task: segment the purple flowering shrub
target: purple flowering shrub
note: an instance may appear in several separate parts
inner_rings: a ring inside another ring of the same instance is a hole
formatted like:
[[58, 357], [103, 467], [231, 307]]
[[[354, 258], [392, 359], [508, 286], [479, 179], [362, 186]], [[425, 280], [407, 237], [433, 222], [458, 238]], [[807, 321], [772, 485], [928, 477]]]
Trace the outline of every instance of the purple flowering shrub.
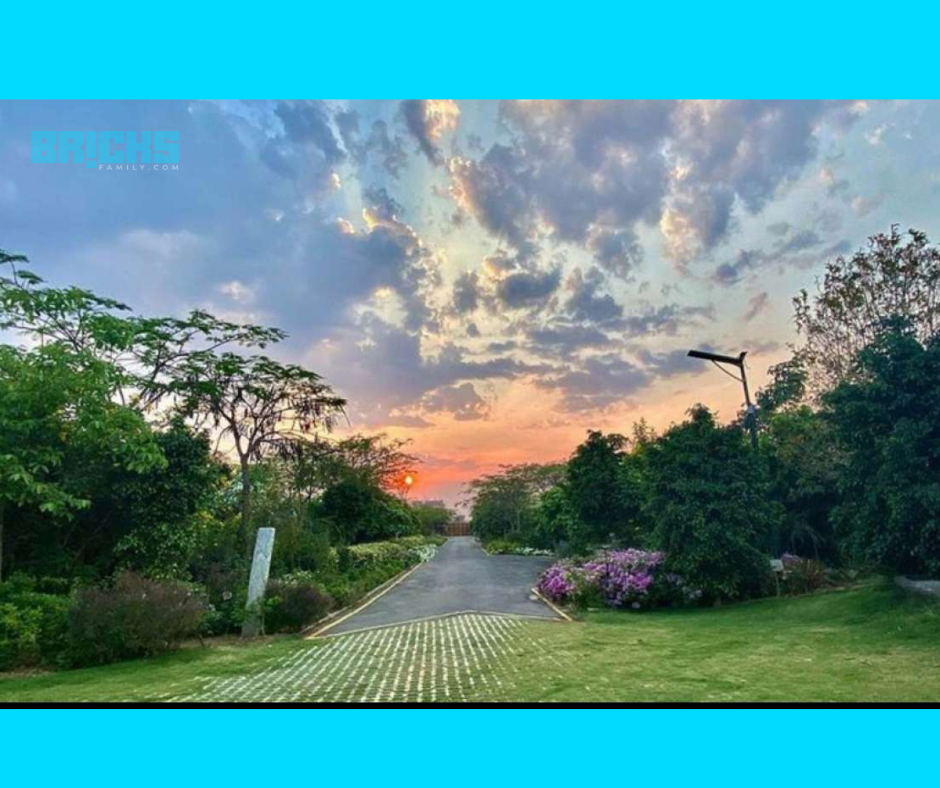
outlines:
[[539, 592], [553, 601], [583, 607], [602, 605], [618, 608], [643, 609], [659, 606], [691, 602], [702, 596], [699, 590], [691, 587], [678, 575], [664, 571], [664, 553], [632, 549], [600, 552], [585, 562], [562, 561], [553, 565], [541, 575], [538, 585]]

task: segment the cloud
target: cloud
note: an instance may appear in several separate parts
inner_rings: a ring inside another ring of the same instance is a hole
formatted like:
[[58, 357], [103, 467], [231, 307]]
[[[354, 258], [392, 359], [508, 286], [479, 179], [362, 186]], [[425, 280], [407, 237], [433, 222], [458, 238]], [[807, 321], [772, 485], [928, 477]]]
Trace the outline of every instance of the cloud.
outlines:
[[561, 270], [559, 266], [547, 271], [538, 270], [518, 271], [509, 274], [497, 282], [495, 292], [496, 298], [502, 306], [512, 309], [542, 305], [559, 287], [561, 280]]
[[574, 320], [594, 322], [601, 324], [618, 319], [623, 315], [623, 308], [608, 294], [599, 294], [598, 291], [603, 284], [604, 276], [596, 269], [591, 269], [585, 277], [580, 269], [576, 269], [566, 283], [566, 288], [571, 294], [565, 303], [565, 308]]
[[465, 272], [457, 277], [453, 287], [453, 308], [457, 314], [467, 314], [476, 310], [480, 302], [479, 278], [477, 272]]
[[355, 162], [365, 164], [373, 154], [377, 157], [384, 171], [394, 178], [399, 178], [409, 159], [400, 136], [391, 136], [386, 121], [379, 119], [373, 121], [368, 136], [362, 139], [360, 132], [360, 114], [354, 110], [343, 110], [334, 115], [334, 121], [346, 150]]
[[882, 205], [884, 198], [884, 194], [880, 193], [868, 198], [858, 195], [852, 201], [851, 206], [853, 211], [857, 217], [861, 218], [875, 211]]
[[572, 412], [593, 410], [606, 407], [637, 393], [651, 383], [652, 377], [648, 372], [634, 364], [612, 354], [586, 359], [580, 369], [573, 369], [558, 375], [544, 377], [537, 380], [536, 385], [543, 389], [560, 391], [562, 395], [561, 410]]
[[593, 348], [606, 346], [611, 344], [611, 339], [606, 333], [591, 325], [574, 324], [559, 320], [555, 320], [543, 326], [530, 327], [525, 334], [535, 351], [563, 357], [585, 348]]
[[451, 100], [405, 100], [400, 103], [400, 111], [406, 127], [417, 142], [420, 149], [432, 164], [438, 165], [444, 161], [439, 148], [440, 141], [444, 133], [456, 129], [460, 113], [458, 102]]
[[659, 226], [669, 256], [682, 265], [709, 251], [728, 235], [735, 206], [751, 214], [759, 213], [784, 185], [796, 179], [817, 154], [817, 129], [824, 123], [843, 130], [857, 118], [848, 102], [776, 101], [669, 102], [665, 101], [544, 101], [503, 103], [502, 115], [513, 134], [511, 143], [495, 142], [479, 160], [456, 157], [449, 161], [450, 193], [461, 211], [475, 217], [484, 229], [528, 256], [546, 239], [573, 244], [591, 252], [598, 263], [616, 275], [626, 275], [636, 262], [635, 232], [640, 223]]
[[467, 421], [484, 419], [488, 417], [490, 408], [488, 403], [478, 395], [472, 383], [467, 382], [457, 385], [443, 386], [425, 395], [421, 400], [421, 407], [428, 413], [448, 412], [458, 421]]
[[745, 322], [750, 322], [758, 316], [768, 310], [770, 306], [770, 297], [768, 291], [762, 291], [751, 297], [748, 301], [747, 309], [744, 314], [743, 318]]
[[758, 270], [776, 267], [791, 267], [806, 268], [821, 260], [842, 252], [846, 248], [847, 240], [826, 245], [826, 241], [813, 229], [798, 229], [789, 224], [779, 231], [769, 249], [739, 249], [734, 258], [719, 265], [712, 271], [711, 279], [722, 286], [730, 286], [738, 283], [746, 276]]
[[317, 344], [309, 349], [307, 362], [351, 399], [350, 417], [372, 425], [382, 424], [389, 415], [418, 407], [426, 394], [459, 383], [497, 379], [509, 380], [548, 373], [552, 367], [542, 364], [529, 364], [503, 354], [481, 359], [473, 356], [466, 348], [449, 342], [433, 353], [423, 350], [421, 335], [390, 323], [367, 311], [356, 326], [342, 331], [335, 340]]

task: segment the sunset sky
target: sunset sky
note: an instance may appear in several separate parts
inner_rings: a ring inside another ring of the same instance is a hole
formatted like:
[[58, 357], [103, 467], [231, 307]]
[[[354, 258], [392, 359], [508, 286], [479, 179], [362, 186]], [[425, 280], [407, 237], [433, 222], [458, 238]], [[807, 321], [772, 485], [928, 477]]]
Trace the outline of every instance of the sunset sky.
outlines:
[[[0, 102], [0, 248], [29, 255], [37, 272], [56, 284], [74, 283], [120, 298], [146, 314], [178, 314], [200, 306], [226, 318], [281, 326], [291, 338], [271, 354], [312, 367], [348, 399], [351, 429], [408, 438], [423, 463], [411, 496], [457, 501], [464, 481], [506, 463], [564, 459], [591, 428], [625, 432], [642, 416], [661, 429], [701, 401], [729, 419], [741, 404], [740, 387], [709, 365], [685, 358], [690, 346], [734, 353], [747, 349], [755, 387], [795, 340], [790, 299], [820, 273], [825, 260], [853, 250], [894, 222], [924, 229], [936, 240], [940, 190], [940, 105], [914, 102], [494, 102], [435, 100], [360, 102]], [[176, 172], [101, 171], [73, 164], [32, 164], [30, 131], [46, 129], [179, 130], [181, 164]]]

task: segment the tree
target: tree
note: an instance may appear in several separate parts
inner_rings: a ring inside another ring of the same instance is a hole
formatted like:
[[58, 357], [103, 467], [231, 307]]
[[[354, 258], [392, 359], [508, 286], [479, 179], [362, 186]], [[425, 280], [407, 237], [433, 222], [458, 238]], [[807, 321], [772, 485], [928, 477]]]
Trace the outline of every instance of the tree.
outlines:
[[34, 510], [57, 522], [72, 520], [77, 512], [91, 505], [86, 481], [91, 465], [120, 468], [132, 473], [141, 473], [165, 466], [164, 458], [149, 426], [138, 413], [111, 400], [115, 377], [120, 374], [111, 365], [56, 341], [29, 351], [0, 344], [0, 569], [3, 565], [4, 528], [8, 507], [16, 507], [21, 521], [25, 511]]
[[111, 380], [115, 395], [121, 402], [144, 412], [150, 412], [167, 393], [166, 383], [180, 377], [192, 354], [212, 353], [227, 345], [262, 348], [287, 336], [279, 329], [223, 321], [202, 310], [192, 311], [186, 318], [164, 317], [149, 318], [133, 314], [126, 304], [78, 287], [55, 288], [46, 285], [40, 276], [22, 266], [28, 263], [26, 256], [10, 254], [0, 249], [0, 267], [9, 266], [7, 275], [0, 277], [0, 329], [10, 329], [27, 335], [41, 345], [56, 342], [73, 351], [109, 364], [114, 373]]
[[923, 342], [911, 321], [899, 319], [892, 322], [858, 356], [850, 377], [824, 397], [825, 414], [846, 457], [838, 476], [842, 500], [833, 513], [835, 525], [850, 559], [892, 572], [940, 576], [940, 331]]
[[319, 427], [329, 431], [346, 404], [317, 374], [298, 365], [281, 363], [263, 355], [245, 356], [230, 352], [218, 353], [207, 351], [190, 353], [172, 372], [173, 378], [165, 389], [176, 398], [177, 412], [194, 419], [197, 425], [211, 425], [217, 432], [219, 441], [229, 439], [239, 461], [241, 484], [241, 527], [247, 530], [250, 519], [251, 483], [250, 464], [279, 453], [289, 454], [299, 441], [314, 437]]
[[779, 517], [779, 510], [769, 499], [765, 476], [748, 447], [743, 430], [737, 425], [719, 426], [708, 409], [700, 404], [689, 411], [689, 420], [671, 428], [654, 444], [647, 448], [648, 490], [645, 513], [652, 525], [651, 541], [654, 547], [665, 552], [668, 568], [702, 591], [705, 599], [734, 599], [760, 593], [768, 571], [768, 562], [762, 550]]
[[763, 419], [760, 450], [767, 467], [771, 497], [783, 506], [784, 512], [779, 531], [772, 535], [770, 546], [773, 556], [786, 552], [832, 561], [839, 557], [830, 517], [833, 508], [839, 503], [838, 474], [842, 458], [830, 424], [821, 414], [804, 405], [797, 408], [772, 413]]
[[564, 477], [564, 465], [553, 465], [522, 464], [513, 466], [501, 466], [499, 472], [482, 476], [467, 483], [471, 505], [471, 527], [474, 534], [485, 540], [505, 537], [526, 543], [531, 539], [536, 523], [537, 508], [540, 496], [545, 492], [561, 483]]
[[295, 442], [289, 445], [289, 458], [297, 491], [308, 501], [316, 498], [330, 487], [353, 475], [368, 484], [391, 492], [400, 493], [405, 477], [414, 473], [420, 461], [403, 450], [411, 441], [400, 439], [388, 439], [384, 434], [370, 435], [356, 434], [335, 442], [319, 440]]
[[413, 502], [410, 507], [419, 524], [420, 531], [425, 534], [442, 533], [447, 525], [453, 519], [453, 512], [445, 506], [430, 502]]
[[165, 431], [156, 434], [155, 439], [166, 461], [165, 466], [138, 473], [115, 469], [102, 476], [104, 486], [93, 493], [91, 506], [77, 517], [106, 537], [103, 551], [120, 569], [138, 572], [148, 577], [187, 579], [191, 560], [200, 545], [206, 523], [222, 485], [229, 475], [230, 468], [214, 456], [208, 434], [194, 432], [180, 419], [175, 419]]
[[595, 542], [605, 542], [613, 536], [633, 545], [637, 539], [640, 500], [634, 478], [628, 471], [626, 462], [628, 441], [623, 435], [589, 431], [587, 440], [576, 449], [566, 468], [566, 489], [576, 516], [586, 525], [589, 539]]
[[940, 328], [940, 250], [930, 245], [926, 233], [909, 229], [907, 243], [895, 224], [888, 233], [869, 237], [868, 248], [857, 251], [851, 258], [838, 257], [827, 264], [824, 278], [813, 298], [804, 289], [794, 300], [796, 324], [805, 341], [798, 354], [808, 367], [810, 391], [817, 397], [835, 386], [852, 373], [856, 355], [872, 341], [886, 320], [899, 316], [908, 319], [915, 336], [923, 342]]
[[417, 533], [419, 529], [419, 521], [406, 503], [359, 477], [351, 476], [331, 487], [323, 494], [319, 508], [319, 515], [329, 520], [333, 527], [334, 540], [343, 544], [353, 544], [366, 541], [382, 540]]

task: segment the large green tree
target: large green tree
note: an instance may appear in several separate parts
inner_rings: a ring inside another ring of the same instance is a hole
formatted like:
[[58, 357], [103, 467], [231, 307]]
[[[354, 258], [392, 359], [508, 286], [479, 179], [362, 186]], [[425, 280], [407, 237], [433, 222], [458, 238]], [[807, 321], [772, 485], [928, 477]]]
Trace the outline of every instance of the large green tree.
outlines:
[[15, 526], [26, 527], [34, 520], [30, 513], [39, 513], [47, 521], [55, 524], [55, 543], [60, 546], [68, 534], [61, 524], [75, 519], [77, 513], [91, 505], [87, 480], [92, 468], [116, 468], [131, 473], [143, 473], [164, 467], [166, 462], [150, 427], [138, 412], [112, 400], [114, 380], [121, 374], [108, 364], [55, 340], [30, 351], [0, 344], [0, 568], [11, 561], [3, 562], [4, 526], [13, 509], [16, 513]]
[[850, 558], [892, 572], [940, 575], [940, 332], [923, 341], [910, 321], [900, 319], [889, 323], [871, 344], [859, 353], [850, 379], [844, 381], [824, 398], [825, 412], [845, 456], [839, 479], [843, 500], [833, 513], [836, 526]]
[[940, 250], [930, 244], [927, 234], [913, 229], [903, 234], [893, 225], [889, 232], [872, 236], [867, 246], [850, 257], [840, 256], [827, 264], [823, 279], [812, 296], [804, 290], [794, 300], [796, 325], [804, 340], [798, 355], [807, 368], [810, 393], [816, 397], [831, 389], [854, 372], [856, 355], [873, 340], [886, 320], [897, 317], [906, 318], [915, 336], [923, 342], [940, 330]]
[[768, 571], [768, 560], [763, 551], [780, 517], [779, 508], [770, 501], [766, 477], [753, 452], [749, 450], [744, 432], [738, 425], [720, 426], [706, 407], [699, 405], [690, 410], [688, 420], [671, 428], [655, 443], [647, 447], [648, 491], [645, 511], [652, 528], [652, 545], [666, 553], [669, 568], [703, 591], [705, 599], [735, 599], [759, 593]]
[[319, 375], [298, 365], [285, 364], [263, 355], [242, 355], [232, 352], [191, 352], [172, 372], [172, 378], [165, 388], [174, 398], [176, 411], [195, 422], [199, 427], [207, 426], [214, 430], [220, 441], [228, 441], [236, 455], [240, 470], [242, 527], [247, 530], [251, 514], [251, 463], [279, 454], [289, 455], [298, 442], [316, 438], [319, 430], [329, 431], [337, 417], [343, 413], [345, 400], [335, 394]]
[[566, 468], [566, 490], [574, 512], [585, 525], [588, 539], [596, 543], [607, 542], [612, 538], [634, 545], [638, 539], [641, 499], [633, 467], [628, 467], [628, 439], [621, 435], [589, 431], [587, 440], [577, 447]]

